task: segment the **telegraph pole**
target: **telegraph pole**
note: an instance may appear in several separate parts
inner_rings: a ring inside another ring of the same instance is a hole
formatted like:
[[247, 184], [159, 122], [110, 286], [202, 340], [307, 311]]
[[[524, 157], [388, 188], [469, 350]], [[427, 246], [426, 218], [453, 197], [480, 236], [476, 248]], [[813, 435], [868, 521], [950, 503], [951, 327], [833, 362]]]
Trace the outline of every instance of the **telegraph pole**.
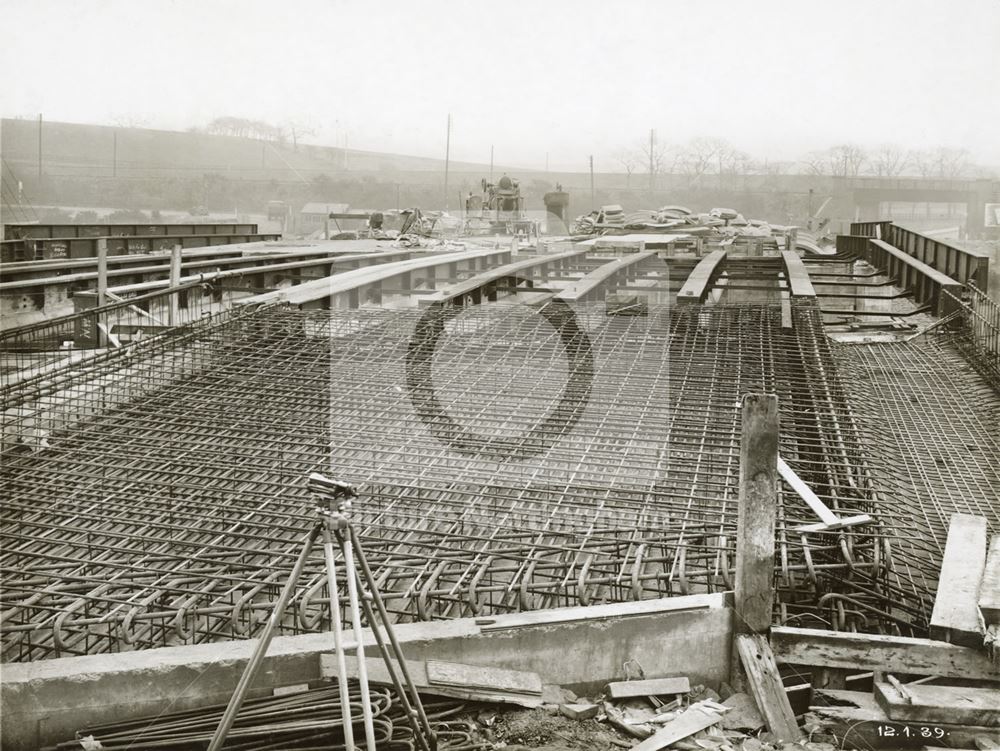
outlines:
[[113, 177], [117, 178], [118, 145], [117, 132], [116, 129], [113, 133]]
[[595, 192], [594, 177], [594, 162], [593, 157], [591, 154], [589, 157], [590, 179], [590, 184], [591, 200], [592, 208], [596, 206]]
[[489, 177], [489, 182], [491, 183], [493, 182], [494, 160], [494, 146], [491, 144], [490, 166]]
[[449, 112], [447, 119], [446, 146], [446, 152], [444, 176], [445, 211], [449, 208], [448, 191], [449, 159], [450, 161], [450, 142], [451, 120], [451, 116]]
[[43, 120], [41, 112], [39, 113], [38, 120], [38, 173], [39, 182], [42, 178], [42, 124]]
[[655, 133], [654, 129], [650, 129], [649, 139], [650, 137], [649, 146], [649, 190], [651, 194], [654, 189], [654, 159], [655, 137]]

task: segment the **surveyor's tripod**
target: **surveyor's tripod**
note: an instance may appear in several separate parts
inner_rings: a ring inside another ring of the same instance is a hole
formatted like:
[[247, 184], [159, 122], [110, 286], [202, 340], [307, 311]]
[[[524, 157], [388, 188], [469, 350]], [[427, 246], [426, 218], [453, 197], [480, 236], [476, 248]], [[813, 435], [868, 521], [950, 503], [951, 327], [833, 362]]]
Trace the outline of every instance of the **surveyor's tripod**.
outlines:
[[[336, 657], [345, 746], [348, 751], [356, 750], [348, 686], [347, 663], [344, 647], [334, 548], [334, 538], [341, 549], [346, 576], [352, 630], [354, 638], [367, 751], [376, 751], [372, 709], [364, 651], [361, 618], [362, 609], [382, 655], [389, 675], [419, 747], [423, 751], [437, 751], [437, 742], [413, 682], [356, 532], [347, 515], [352, 499], [358, 496], [353, 486], [330, 479], [318, 473], [309, 474], [309, 488], [316, 498], [318, 518], [308, 534], [290, 575], [208, 747], [209, 751], [220, 751], [260, 667], [317, 538], [322, 535]], [[376, 624], [375, 609], [381, 620], [385, 635]]]

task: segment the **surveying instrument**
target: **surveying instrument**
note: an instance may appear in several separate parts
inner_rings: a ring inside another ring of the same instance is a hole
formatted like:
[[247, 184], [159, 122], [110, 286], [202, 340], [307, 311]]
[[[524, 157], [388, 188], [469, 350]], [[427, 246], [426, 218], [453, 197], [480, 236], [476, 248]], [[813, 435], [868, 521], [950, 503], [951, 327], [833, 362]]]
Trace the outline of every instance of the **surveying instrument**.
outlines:
[[[353, 485], [330, 479], [315, 471], [308, 476], [308, 487], [316, 502], [316, 521], [308, 533], [288, 579], [211, 740], [208, 751], [221, 751], [249, 690], [262, 664], [271, 640], [280, 623], [316, 540], [322, 536], [336, 657], [345, 747], [347, 751], [356, 751], [350, 701], [334, 546], [334, 539], [341, 551], [346, 578], [349, 610], [356, 654], [366, 751], [377, 751], [362, 632], [362, 611], [372, 632], [419, 749], [423, 751], [437, 751], [437, 742], [410, 674], [358, 536], [348, 516], [352, 500], [359, 496]], [[377, 624], [375, 610], [380, 618], [384, 634]]]

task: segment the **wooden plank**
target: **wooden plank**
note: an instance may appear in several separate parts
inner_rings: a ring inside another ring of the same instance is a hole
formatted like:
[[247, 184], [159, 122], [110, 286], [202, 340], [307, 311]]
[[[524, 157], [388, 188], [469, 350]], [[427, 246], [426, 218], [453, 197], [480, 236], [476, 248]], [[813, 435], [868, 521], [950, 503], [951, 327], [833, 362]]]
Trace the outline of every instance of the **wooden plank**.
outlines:
[[889, 719], [899, 721], [933, 723], [972, 724], [988, 727], [1000, 727], [1000, 689], [931, 685], [923, 684], [906, 686], [908, 697], [903, 695], [899, 688], [888, 682], [875, 682], [874, 697]]
[[452, 263], [476, 261], [492, 264], [509, 255], [509, 250], [476, 249], [437, 255], [424, 256], [407, 260], [369, 266], [339, 273], [333, 276], [315, 280], [277, 291], [239, 300], [238, 305], [280, 303], [300, 305], [340, 294], [382, 281], [387, 281], [406, 273], [425, 270], [431, 267], [440, 267]]
[[828, 525], [834, 525], [838, 522], [838, 518], [826, 505], [797, 475], [779, 455], [777, 461], [777, 469], [781, 476], [820, 519], [824, 523]]
[[816, 294], [809, 275], [801, 258], [793, 249], [780, 252], [784, 263], [786, 277], [788, 281], [791, 297], [815, 297]]
[[446, 302], [468, 294], [483, 287], [491, 282], [510, 277], [517, 277], [523, 271], [547, 265], [553, 270], [557, 261], [568, 260], [582, 256], [589, 252], [591, 248], [578, 248], [573, 250], [551, 254], [544, 254], [500, 266], [484, 271], [469, 278], [455, 283], [421, 300], [422, 304], [431, 303]]
[[771, 628], [770, 641], [776, 658], [783, 663], [807, 666], [892, 672], [898, 674], [939, 676], [945, 678], [960, 678], [1000, 680], [1000, 668], [992, 664], [987, 655], [980, 650], [927, 639], [841, 632], [826, 630], [785, 627]]
[[951, 519], [930, 625], [930, 636], [935, 639], [971, 647], [982, 647], [984, 634], [978, 604], [980, 583], [985, 566], [987, 535], [986, 518], [963, 514], [954, 514]]
[[1000, 625], [1000, 535], [994, 535], [991, 539], [985, 567], [981, 581], [978, 605], [986, 625]]
[[600, 620], [645, 616], [661, 613], [665, 614], [697, 612], [729, 607], [725, 593], [693, 595], [581, 607], [568, 607], [478, 618], [475, 622], [482, 632], [487, 632]]
[[[417, 690], [422, 693], [466, 700], [510, 704], [527, 708], [537, 708], [542, 706], [543, 701], [540, 695], [506, 691], [463, 685], [432, 684], [428, 677], [426, 662], [406, 660], [407, 668]], [[365, 663], [370, 683], [392, 685], [390, 675], [382, 658], [368, 658]], [[320, 677], [333, 678], [337, 676], [337, 662], [335, 654], [320, 654]], [[348, 678], [357, 678], [357, 662], [351, 659], [346, 665]]]
[[667, 678], [614, 682], [608, 683], [608, 692], [612, 699], [620, 699], [638, 697], [668, 695], [687, 693], [691, 690], [688, 677], [674, 677]]
[[599, 287], [609, 279], [629, 266], [642, 262], [657, 256], [657, 251], [652, 250], [638, 253], [630, 254], [604, 264], [586, 274], [582, 278], [562, 289], [557, 297], [566, 301], [577, 301]]
[[796, 742], [802, 735], [794, 716], [772, 653], [769, 644], [764, 636], [757, 634], [739, 634], [736, 638], [738, 652], [744, 669], [748, 677], [751, 691], [770, 731], [782, 742]]
[[632, 751], [658, 751], [695, 733], [721, 721], [722, 715], [711, 710], [697, 705], [693, 705], [648, 738], [632, 748]]
[[777, 496], [777, 461], [779, 421], [777, 396], [772, 395], [748, 394], [743, 398], [741, 446], [739, 477], [739, 500], [736, 548], [735, 603], [738, 631], [767, 631], [771, 624], [774, 595], [773, 581], [774, 577], [775, 527]]
[[[913, 746], [915, 740], [920, 739], [922, 732], [930, 731], [934, 745], [949, 748], [976, 748], [975, 736], [997, 734], [996, 728], [941, 723], [927, 724], [902, 722], [890, 720], [871, 693], [866, 692], [818, 690], [815, 695], [818, 700], [828, 697], [836, 702], [837, 706], [822, 706], [817, 703], [809, 707], [825, 733], [835, 735], [839, 748], [898, 748], [902, 745]], [[943, 737], [937, 735], [938, 728]]]
[[542, 681], [537, 673], [489, 667], [467, 665], [458, 663], [430, 660], [425, 663], [429, 684], [441, 685], [463, 686], [473, 688], [481, 688], [519, 693], [542, 694]]
[[793, 320], [790, 299], [784, 295], [781, 300], [781, 327], [784, 329], [793, 329]]
[[704, 301], [712, 282], [717, 275], [727, 255], [725, 250], [715, 250], [704, 257], [691, 272], [678, 293], [677, 303], [699, 303]]
[[796, 531], [802, 532], [823, 531], [870, 523], [872, 519], [869, 515], [865, 514], [842, 518], [836, 516], [780, 456], [777, 456], [777, 468], [780, 475], [820, 519], [822, 523], [797, 526]]

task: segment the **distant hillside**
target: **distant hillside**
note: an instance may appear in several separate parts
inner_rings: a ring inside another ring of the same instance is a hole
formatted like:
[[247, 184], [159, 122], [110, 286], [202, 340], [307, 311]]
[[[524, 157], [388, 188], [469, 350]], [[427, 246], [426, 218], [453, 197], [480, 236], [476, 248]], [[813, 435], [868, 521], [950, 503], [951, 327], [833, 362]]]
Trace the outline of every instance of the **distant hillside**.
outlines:
[[[345, 149], [299, 143], [297, 147], [250, 138], [209, 134], [43, 121], [41, 129], [42, 171], [47, 176], [183, 177], [193, 172], [215, 172], [235, 179], [292, 181], [341, 172], [443, 172], [444, 162], [439, 159]], [[39, 128], [36, 120], [3, 119], [0, 123], [0, 155], [17, 174], [38, 175]], [[451, 168], [458, 172], [488, 173], [488, 165], [452, 161]]]

